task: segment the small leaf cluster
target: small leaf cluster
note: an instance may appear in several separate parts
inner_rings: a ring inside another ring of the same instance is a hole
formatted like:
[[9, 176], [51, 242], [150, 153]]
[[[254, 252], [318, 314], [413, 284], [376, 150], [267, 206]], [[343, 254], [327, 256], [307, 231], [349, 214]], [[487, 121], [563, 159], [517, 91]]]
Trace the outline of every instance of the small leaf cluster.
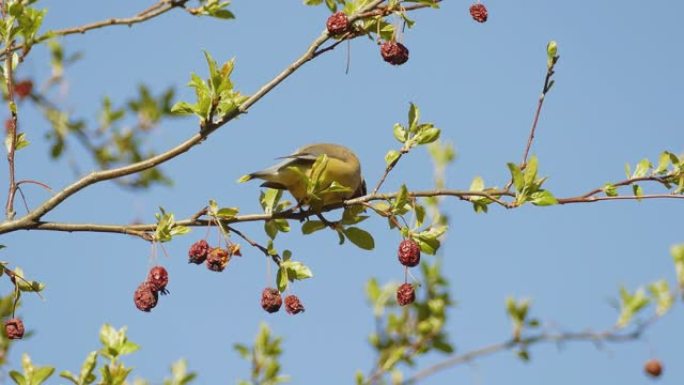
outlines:
[[622, 286], [620, 289], [620, 311], [616, 326], [622, 328], [628, 325], [634, 317], [652, 303], [656, 305], [655, 311], [657, 316], [662, 316], [670, 309], [674, 302], [674, 297], [666, 280], [660, 280], [647, 285], [648, 292], [643, 288], [639, 288], [632, 293]]
[[282, 354], [282, 337], [273, 336], [271, 331], [265, 323], [262, 323], [252, 346], [248, 346], [243, 344], [235, 344], [234, 348], [242, 358], [251, 363], [252, 367], [250, 380], [242, 380], [238, 381], [238, 385], [275, 385], [290, 381], [290, 376], [281, 374], [281, 369], [280, 358]]
[[[376, 279], [370, 279], [366, 286], [366, 293], [374, 313], [378, 327], [378, 331], [370, 335], [369, 342], [376, 351], [377, 355], [376, 368], [383, 372], [392, 372], [399, 363], [414, 364], [414, 358], [431, 352], [452, 353], [454, 349], [444, 328], [447, 318], [447, 312], [453, 305], [449, 292], [449, 281], [443, 276], [441, 264], [437, 262], [432, 264], [422, 263], [421, 268], [423, 298], [419, 298], [409, 306], [401, 307], [396, 303], [395, 294], [398, 285], [393, 283], [380, 286]], [[357, 383], [366, 383], [362, 375], [357, 377]]]
[[507, 163], [512, 177], [513, 185], [516, 191], [514, 206], [519, 206], [527, 202], [531, 203], [538, 206], [545, 206], [554, 205], [559, 203], [550, 191], [542, 189], [542, 184], [546, 181], [547, 177], [537, 178], [538, 160], [536, 156], [532, 156], [526, 164], [524, 169], [513, 163]]
[[160, 207], [160, 213], [156, 213], [157, 224], [154, 235], [154, 240], [160, 242], [166, 242], [171, 241], [174, 236], [186, 234], [192, 230], [189, 227], [177, 225], [173, 213], [167, 213], [164, 209]]
[[[513, 328], [512, 332], [514, 341], [521, 341], [522, 333], [527, 328], [537, 328], [541, 323], [535, 318], [529, 318], [529, 309], [532, 302], [528, 299], [521, 299], [517, 300], [511, 296], [506, 299], [506, 313], [512, 322]], [[529, 361], [530, 357], [529, 352], [525, 343], [521, 343], [517, 352], [517, 357], [524, 361]]]
[[172, 107], [171, 111], [180, 115], [185, 115], [194, 114], [200, 118], [201, 127], [205, 129], [214, 122], [215, 117], [221, 118], [227, 115], [232, 114], [237, 112], [238, 108], [248, 97], [240, 94], [238, 91], [234, 90], [234, 85], [230, 78], [234, 67], [234, 58], [228, 61], [219, 66], [209, 53], [205, 51], [205, 58], [207, 62], [209, 70], [209, 76], [206, 81], [193, 72], [191, 75], [191, 80], [188, 85], [195, 90], [196, 100], [194, 104], [182, 101], [177, 103]]
[[[48, 9], [38, 9], [31, 6], [37, 0], [15, 0], [13, 1], [7, 1], [7, 16], [0, 21], [0, 37], [6, 48], [9, 47], [12, 41], [19, 38], [24, 46], [24, 51], [28, 52], [33, 44], [40, 40], [38, 36], [38, 32], [43, 22], [44, 17]], [[17, 63], [13, 63], [14, 68]]]
[[408, 112], [408, 124], [405, 126], [397, 122], [393, 128], [394, 137], [404, 146], [399, 150], [390, 150], [385, 157], [385, 162], [389, 168], [396, 163], [402, 154], [407, 152], [414, 147], [418, 145], [423, 145], [432, 143], [439, 139], [441, 129], [437, 128], [431, 123], [419, 123], [420, 114], [420, 110], [415, 104], [411, 103]]
[[39, 385], [45, 382], [54, 372], [56, 368], [49, 366], [38, 366], [33, 364], [28, 354], [24, 353], [21, 360], [23, 372], [23, 374], [13, 369], [9, 374], [14, 383], [18, 385]]
[[320, 230], [330, 227], [337, 232], [340, 245], [344, 243], [346, 239], [358, 247], [365, 250], [372, 250], [375, 246], [375, 242], [373, 236], [368, 232], [354, 225], [359, 224], [370, 216], [362, 215], [365, 211], [364, 207], [360, 205], [345, 207], [341, 220], [333, 223], [327, 223], [320, 220], [308, 220], [303, 224], [301, 229], [303, 234], [307, 235]]
[[292, 252], [289, 250], [285, 250], [282, 255], [282, 259], [279, 265], [276, 276], [276, 282], [278, 290], [282, 293], [288, 288], [290, 282], [292, 282], [307, 279], [313, 277], [313, 273], [308, 266], [301, 262], [292, 260]]
[[190, 10], [191, 14], [202, 16], [208, 16], [216, 18], [225, 20], [234, 19], [235, 15], [230, 11], [226, 8], [230, 5], [230, 1], [212, 0], [201, 0], [201, 6]]
[[[266, 189], [260, 193], [260, 203], [265, 214], [274, 214], [282, 212], [292, 204], [286, 200], [281, 200], [283, 194], [283, 190], [273, 189]], [[289, 222], [283, 218], [268, 219], [264, 224], [264, 230], [271, 240], [274, 240], [279, 232], [285, 233], [290, 231]]]
[[[638, 162], [635, 166], [633, 171], [629, 163], [625, 164], [625, 173], [628, 180], [638, 180], [646, 178], [651, 178], [656, 180], [668, 189], [676, 187], [673, 192], [676, 194], [684, 194], [684, 159], [669, 151], [663, 151], [660, 155], [656, 167], [649, 159], [645, 158]], [[618, 186], [612, 183], [608, 183], [603, 186], [603, 191], [606, 195], [611, 197], [618, 196]], [[635, 196], [639, 197], [643, 195], [643, 188], [637, 183], [631, 183], [632, 191]]]

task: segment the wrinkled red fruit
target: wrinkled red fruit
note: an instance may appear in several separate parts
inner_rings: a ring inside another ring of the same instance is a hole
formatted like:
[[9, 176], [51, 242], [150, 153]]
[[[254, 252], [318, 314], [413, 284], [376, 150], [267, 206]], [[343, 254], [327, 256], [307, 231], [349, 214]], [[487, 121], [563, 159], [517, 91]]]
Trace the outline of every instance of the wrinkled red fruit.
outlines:
[[413, 303], [415, 300], [415, 292], [414, 288], [411, 284], [405, 283], [400, 285], [397, 291], [396, 295], [397, 301], [399, 305], [404, 306]]
[[306, 310], [296, 295], [289, 295], [285, 297], [285, 309], [288, 314], [297, 314]]
[[212, 271], [219, 272], [223, 271], [227, 265], [230, 259], [230, 255], [226, 249], [218, 248], [212, 248], [209, 252], [206, 261], [206, 265], [208, 269]]
[[651, 359], [646, 362], [644, 367], [644, 371], [650, 376], [655, 378], [660, 376], [661, 375], [663, 370], [663, 366], [661, 362], [659, 360], [655, 359]]
[[400, 243], [398, 251], [398, 258], [401, 264], [405, 266], [412, 267], [417, 266], [420, 262], [420, 258], [421, 254], [420, 247], [414, 240], [410, 239], [405, 239]]
[[158, 297], [158, 292], [152, 289], [151, 285], [147, 282], [142, 282], [136, 290], [134, 294], [134, 302], [137, 308], [142, 311], [148, 312], [152, 309], [157, 305]]
[[15, 83], [14, 87], [14, 91], [17, 96], [19, 99], [23, 99], [30, 95], [32, 91], [33, 86], [33, 82], [30, 80], [25, 80]]
[[167, 294], [169, 292], [165, 289], [169, 281], [168, 271], [162, 266], [155, 266], [148, 272], [147, 282], [152, 290], [160, 292], [163, 294]]
[[385, 41], [381, 46], [381, 54], [384, 60], [389, 63], [393, 65], [399, 65], [403, 64], [408, 61], [409, 55], [409, 50], [403, 44], [393, 41]]
[[277, 312], [280, 308], [282, 304], [282, 298], [279, 291], [274, 288], [267, 288], [263, 290], [261, 298], [261, 305], [264, 310], [270, 313]]
[[482, 23], [486, 22], [488, 17], [488, 13], [487, 9], [484, 4], [478, 3], [471, 5], [470, 9], [469, 10], [471, 15], [474, 20], [480, 23]]
[[188, 253], [189, 259], [188, 263], [201, 264], [206, 260], [210, 247], [205, 240], [201, 240], [194, 243], [190, 248]]
[[327, 21], [326, 25], [328, 32], [331, 36], [337, 36], [341, 35], [345, 33], [349, 30], [349, 22], [348, 18], [346, 14], [342, 12], [337, 12], [330, 16]]
[[5, 330], [6, 334], [9, 339], [22, 339], [25, 332], [25, 328], [22, 320], [17, 318], [13, 318], [5, 321]]

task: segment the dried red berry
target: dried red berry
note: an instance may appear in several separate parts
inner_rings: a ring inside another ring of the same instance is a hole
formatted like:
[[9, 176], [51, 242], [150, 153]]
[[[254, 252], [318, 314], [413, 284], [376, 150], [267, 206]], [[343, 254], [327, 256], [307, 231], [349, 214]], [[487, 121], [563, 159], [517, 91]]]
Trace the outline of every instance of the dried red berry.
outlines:
[[16, 83], [15, 83], [14, 87], [14, 91], [16, 95], [17, 95], [19, 99], [23, 99], [30, 95], [32, 91], [33, 86], [33, 82], [30, 80], [24, 80]]
[[22, 320], [17, 318], [13, 318], [5, 321], [4, 325], [6, 334], [9, 339], [22, 339], [25, 332], [25, 328]]
[[400, 285], [397, 291], [396, 295], [397, 301], [399, 305], [404, 306], [413, 303], [415, 300], [415, 292], [414, 288], [411, 284], [405, 283]]
[[212, 271], [219, 272], [223, 271], [227, 265], [231, 257], [229, 253], [226, 249], [218, 248], [212, 248], [209, 252], [206, 261], [206, 265], [208, 269]]
[[169, 281], [168, 271], [162, 266], [155, 266], [148, 272], [147, 282], [152, 290], [155, 291], [161, 292], [161, 294], [168, 294], [166, 287]]
[[347, 15], [343, 12], [336, 12], [327, 19], [326, 25], [328, 32], [331, 36], [337, 36], [341, 35], [345, 33], [349, 30], [349, 21]]
[[403, 64], [408, 61], [409, 55], [409, 50], [403, 44], [393, 41], [385, 41], [381, 46], [381, 54], [384, 60], [389, 63], [393, 65], [399, 65]]
[[261, 307], [266, 311], [270, 313], [277, 312], [280, 308], [282, 304], [282, 298], [279, 291], [274, 288], [267, 288], [262, 291], [261, 300]]
[[488, 17], [488, 13], [487, 9], [484, 4], [478, 3], [474, 3], [476, 4], [471, 5], [469, 10], [471, 15], [474, 20], [480, 23], [482, 23], [486, 22]]
[[297, 314], [306, 310], [296, 295], [287, 295], [284, 300], [285, 304], [285, 309], [288, 314]]
[[205, 261], [210, 250], [209, 244], [205, 240], [201, 240], [194, 243], [190, 248], [188, 253], [189, 259], [189, 263], [201, 264]]
[[645, 372], [650, 376], [655, 378], [659, 377], [662, 373], [663, 369], [663, 366], [660, 360], [655, 359], [651, 359], [646, 362], [644, 368]]
[[405, 239], [400, 243], [398, 251], [398, 258], [401, 264], [406, 266], [411, 267], [417, 266], [420, 262], [420, 258], [421, 254], [420, 247], [414, 240], [410, 239]]
[[134, 294], [134, 302], [137, 308], [142, 311], [148, 312], [152, 309], [157, 305], [158, 297], [158, 292], [154, 290], [148, 282], [144, 282], [139, 285]]

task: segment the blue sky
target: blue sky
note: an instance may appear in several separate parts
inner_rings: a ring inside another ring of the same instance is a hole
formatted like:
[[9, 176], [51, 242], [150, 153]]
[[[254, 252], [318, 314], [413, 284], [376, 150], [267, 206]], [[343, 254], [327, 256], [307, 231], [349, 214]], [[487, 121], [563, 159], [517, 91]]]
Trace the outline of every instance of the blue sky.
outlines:
[[[351, 42], [351, 72], [345, 75], [346, 53], [344, 46], [309, 63], [237, 120], [217, 131], [207, 142], [163, 166], [176, 185], [132, 193], [107, 183], [87, 188], [51, 213], [48, 219], [116, 223], [140, 219], [151, 222], [159, 205], [181, 217], [189, 216], [213, 198], [225, 206], [239, 206], [242, 213], [259, 212], [257, 184], [235, 184], [236, 179], [307, 143], [328, 141], [346, 144], [358, 153], [371, 186], [384, 172], [384, 152], [398, 146], [392, 135], [392, 124], [404, 121], [409, 101], [420, 105], [424, 121], [434, 122], [457, 148], [458, 158], [447, 174], [449, 187], [466, 189], [474, 176], [482, 176], [489, 185], [505, 185], [508, 175], [506, 163], [521, 158], [545, 70], [545, 44], [553, 38], [560, 44], [556, 83], [545, 104], [533, 153], [539, 157], [541, 174], [551, 176], [546, 186], [558, 196], [572, 196], [624, 177], [624, 163], [656, 158], [662, 149], [682, 153], [684, 75], [680, 70], [683, 3], [669, 0], [646, 6], [642, 1], [608, 2], [489, 1], [490, 20], [483, 26], [470, 20], [467, 2], [446, 1], [439, 11], [423, 10], [413, 14], [418, 24], [402, 37], [411, 54], [408, 64], [395, 68], [381, 61], [376, 44], [364, 38]], [[129, 327], [130, 337], [144, 348], [126, 360], [140, 376], [160, 382], [170, 363], [184, 356], [200, 375], [197, 383], [230, 383], [248, 376], [248, 366], [231, 349], [233, 342], [250, 342], [263, 320], [285, 338], [283, 368], [299, 384], [351, 383], [356, 369], [369, 370], [374, 356], [365, 339], [374, 327], [362, 287], [369, 277], [397, 281], [403, 274], [394, 257], [400, 235], [387, 229], [385, 220], [370, 219], [365, 226], [376, 236], [376, 249], [368, 253], [348, 244], [337, 246], [335, 234], [323, 232], [304, 238], [293, 223], [293, 233], [278, 237], [280, 249], [289, 248], [312, 268], [316, 277], [295, 286], [308, 311], [296, 317], [264, 314], [257, 301], [265, 282], [263, 255], [244, 244], [244, 255], [220, 275], [186, 263], [187, 247], [205, 234], [201, 229], [166, 245], [170, 258], [160, 258], [171, 274], [170, 292], [150, 315], [135, 310], [130, 297], [150, 266], [148, 243], [118, 235], [21, 232], [2, 236], [3, 258], [47, 283], [44, 301], [28, 296], [20, 313], [36, 336], [16, 344], [11, 361], [17, 364], [22, 351], [30, 353], [35, 362], [76, 371], [86, 354], [98, 347], [97, 332], [103, 323]], [[452, 225], [441, 254], [457, 306], [450, 314], [449, 332], [459, 352], [507, 339], [510, 329], [503, 303], [508, 295], [533, 298], [532, 315], [563, 330], [606, 329], [618, 316], [610, 304], [621, 284], [631, 288], [662, 278], [675, 279], [668, 247], [684, 241], [680, 229], [681, 201], [616, 202], [511, 210], [492, 207], [488, 215], [477, 215], [464, 203], [450, 200], [444, 206]], [[206, 75], [202, 48], [221, 61], [235, 56], [234, 83], [243, 93], [252, 93], [297, 57], [322, 30], [328, 10], [303, 6], [300, 1], [236, 1], [231, 7], [238, 20], [224, 22], [173, 12], [142, 25], [104, 29], [62, 39], [67, 51], [83, 51], [84, 58], [68, 70], [69, 86], [64, 102], [75, 114], [93, 120], [104, 95], [119, 103], [134, 95], [140, 82], [158, 91], [175, 85], [179, 101], [194, 97], [186, 85], [191, 71]], [[643, 362], [655, 354], [666, 363], [662, 384], [679, 384], [684, 378], [684, 368], [680, 367], [682, 310], [679, 305], [638, 342], [596, 349], [592, 344], [568, 344], [561, 350], [549, 345], [531, 348], [532, 362], [525, 365], [507, 352], [438, 374], [424, 384], [452, 382], [480, 384], [521, 383], [649, 383], [641, 370]], [[22, 123], [34, 145], [18, 154], [18, 176], [36, 179], [58, 188], [74, 178], [66, 161], [51, 162], [42, 137], [48, 126], [33, 109], [23, 109]], [[137, 12], [144, 7], [135, 1], [69, 1], [42, 1], [49, 9], [44, 28], [60, 28]], [[391, 192], [404, 182], [412, 189], [430, 188], [432, 168], [423, 149], [402, 160], [384, 187]], [[195, 119], [168, 121], [150, 135], [150, 143], [160, 151], [197, 132]], [[45, 48], [36, 48], [18, 74], [42, 82], [50, 75]], [[30, 189], [27, 200], [34, 206], [47, 197], [45, 191]], [[266, 240], [259, 224], [239, 227], [255, 238]], [[78, 160], [83, 170], [93, 167], [86, 160]], [[75, 144], [74, 160], [82, 154]], [[430, 355], [424, 364], [440, 359]]]

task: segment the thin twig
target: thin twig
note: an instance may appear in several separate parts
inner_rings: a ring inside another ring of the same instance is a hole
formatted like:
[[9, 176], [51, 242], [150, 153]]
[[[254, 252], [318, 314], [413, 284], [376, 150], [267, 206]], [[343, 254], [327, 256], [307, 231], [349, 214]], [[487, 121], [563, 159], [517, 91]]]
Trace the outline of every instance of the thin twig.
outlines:
[[268, 248], [265, 247], [257, 242], [253, 240], [243, 233], [235, 228], [230, 226], [227, 226], [228, 229], [243, 239], [249, 244], [253, 247], [257, 248], [263, 253], [264, 253], [266, 257], [270, 257], [278, 266], [280, 266], [281, 260], [280, 256], [276, 253], [277, 254], [273, 254], [269, 253]]
[[[17, 107], [15, 102], [13, 78], [12, 55], [7, 55], [5, 59], [5, 72], [4, 77], [8, 95], [8, 101], [7, 101], [12, 123], [9, 128], [9, 137], [10, 137], [7, 156], [9, 172], [8, 194], [5, 209], [5, 217], [9, 220], [13, 220], [16, 214], [14, 207], [14, 203], [17, 186], [15, 180], [15, 155], [17, 140], [18, 119], [17, 112]], [[0, 7], [3, 19], [7, 19], [7, 5], [4, 0]], [[6, 40], [7, 47], [11, 49], [14, 46], [15, 40]], [[14, 26], [9, 27], [14, 28]]]
[[550, 89], [551, 85], [551, 78], [554, 73], [554, 68], [556, 63], [558, 59], [558, 56], [555, 56], [547, 67], [547, 71], [544, 82], [543, 88], [539, 98], [533, 121], [526, 146], [524, 153], [522, 162], [520, 168], [523, 169], [526, 167], [529, 153], [534, 139], [536, 130], [543, 105], [546, 95]]

